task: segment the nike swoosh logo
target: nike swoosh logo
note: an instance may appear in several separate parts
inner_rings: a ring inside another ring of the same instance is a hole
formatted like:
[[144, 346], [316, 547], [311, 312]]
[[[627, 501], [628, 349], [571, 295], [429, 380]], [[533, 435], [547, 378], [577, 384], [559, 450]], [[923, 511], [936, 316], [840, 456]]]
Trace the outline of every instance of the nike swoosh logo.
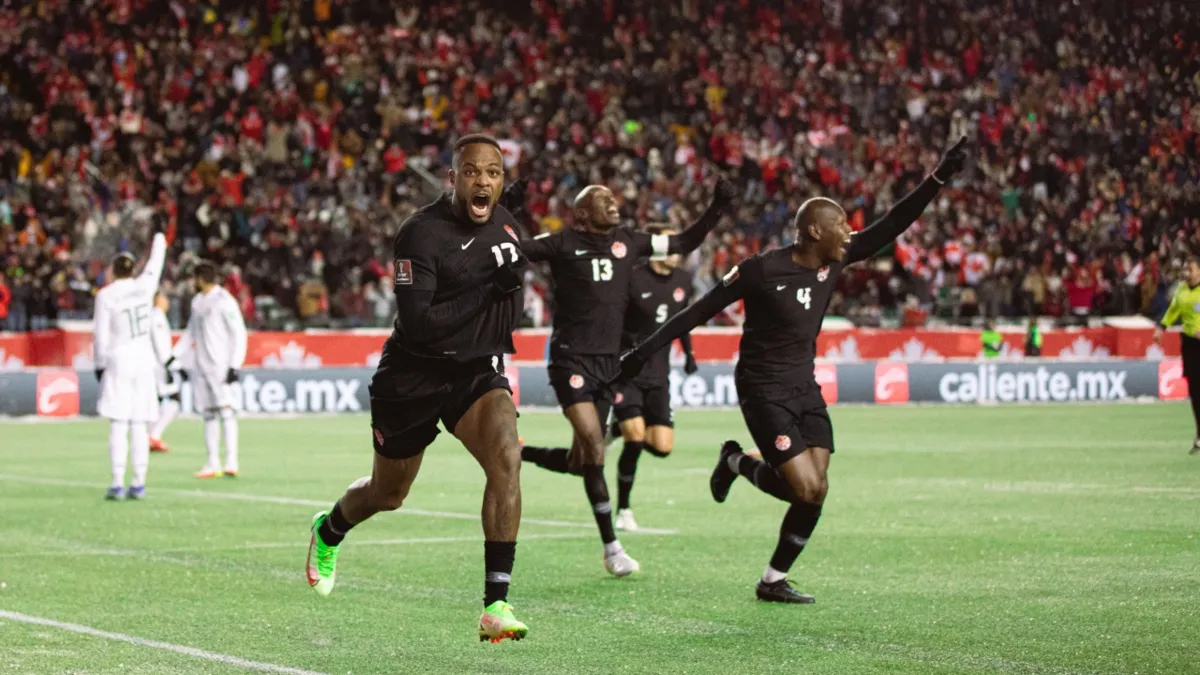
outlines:
[[641, 298], [645, 299], [650, 297], [652, 293], [649, 292], [641, 294]]
[[585, 254], [589, 252], [586, 250], [575, 250], [574, 252], [576, 256]]
[[472, 244], [475, 239], [474, 236], [472, 239], [461, 245], [461, 250], [465, 250]]
[[776, 289], [777, 291], [784, 290], [786, 287], [786, 285], [778, 285]]

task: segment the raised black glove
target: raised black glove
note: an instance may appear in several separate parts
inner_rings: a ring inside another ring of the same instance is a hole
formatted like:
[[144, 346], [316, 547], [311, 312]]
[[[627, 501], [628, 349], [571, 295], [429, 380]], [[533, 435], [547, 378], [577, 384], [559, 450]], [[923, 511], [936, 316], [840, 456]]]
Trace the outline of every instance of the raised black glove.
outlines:
[[717, 183], [714, 190], [713, 203], [717, 206], [723, 208], [730, 206], [736, 198], [738, 194], [738, 188], [733, 182], [724, 178], [720, 178]]
[[229, 368], [225, 380], [225, 384], [231, 384], [236, 382], [240, 380], [240, 375], [237, 369], [233, 368]]
[[691, 353], [685, 356], [684, 373], [690, 375], [698, 371], [698, 366], [694, 357]]
[[964, 135], [951, 147], [945, 153], [933, 173], [934, 178], [940, 183], [946, 183], [956, 174], [962, 170], [967, 159], [966, 148], [967, 139]]
[[518, 291], [523, 288], [523, 270], [529, 262], [524, 256], [519, 256], [517, 261], [508, 263], [497, 268], [491, 279], [493, 286], [499, 295], [506, 295]]
[[637, 349], [627, 351], [620, 356], [620, 373], [617, 379], [627, 382], [631, 381], [637, 377], [642, 371], [646, 365], [647, 360], [643, 354]]
[[503, 191], [499, 200], [500, 205], [509, 211], [515, 213], [519, 210], [523, 209], [525, 201], [525, 195], [527, 188], [527, 181], [524, 179], [520, 179], [508, 185]]
[[96, 368], [94, 372], [97, 382], [101, 381], [104, 373], [104, 369], [100, 368]]

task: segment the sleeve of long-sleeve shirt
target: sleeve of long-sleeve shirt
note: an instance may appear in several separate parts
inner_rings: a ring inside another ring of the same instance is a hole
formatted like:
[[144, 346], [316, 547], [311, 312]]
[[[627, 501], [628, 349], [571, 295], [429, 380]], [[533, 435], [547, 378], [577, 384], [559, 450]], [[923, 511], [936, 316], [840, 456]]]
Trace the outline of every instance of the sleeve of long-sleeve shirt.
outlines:
[[636, 258], [649, 256], [652, 260], [662, 260], [673, 254], [687, 254], [699, 247], [720, 221], [724, 208], [713, 202], [700, 218], [679, 234], [670, 235], [664, 234], [651, 235], [643, 232], [636, 232], [633, 236], [633, 247]]
[[243, 367], [247, 355], [248, 343], [248, 332], [241, 312], [235, 300], [230, 296], [225, 299], [221, 314], [230, 338], [229, 368], [238, 369]]
[[153, 309], [151, 320], [151, 339], [154, 351], [160, 365], [165, 365], [172, 357], [170, 329], [166, 317], [161, 311]]
[[158, 288], [165, 263], [167, 246], [166, 237], [161, 233], [156, 233], [153, 238], [150, 253], [142, 272], [138, 278], [138, 284], [152, 292]]
[[473, 287], [455, 296], [435, 304], [433, 300], [437, 288], [438, 242], [429, 232], [419, 229], [417, 222], [401, 227], [395, 246], [395, 273], [394, 294], [396, 298], [398, 320], [405, 336], [416, 342], [425, 342], [445, 336], [467, 324], [476, 315], [485, 309], [491, 297], [492, 285], [488, 284]]
[[93, 315], [93, 361], [96, 369], [105, 369], [108, 365], [108, 351], [112, 341], [110, 312], [106, 295], [100, 293], [96, 299]]
[[893, 241], [916, 221], [939, 191], [940, 184], [930, 175], [920, 185], [898, 202], [880, 219], [853, 236], [846, 258], [846, 265], [858, 262], [872, 256]]
[[521, 252], [530, 262], [539, 262], [548, 261], [558, 256], [561, 249], [562, 238], [561, 233], [546, 233], [533, 238], [521, 241]]
[[656, 353], [674, 340], [685, 336], [693, 329], [709, 320], [723, 309], [743, 297], [759, 275], [757, 261], [752, 259], [734, 267], [718, 284], [694, 303], [670, 319], [653, 334], [634, 348], [639, 353], [648, 355]]
[[1182, 281], [1177, 287], [1168, 307], [1161, 321], [1161, 325], [1165, 327], [1169, 327], [1179, 320], [1182, 314], [1180, 299], [1180, 293], [1183, 286]]

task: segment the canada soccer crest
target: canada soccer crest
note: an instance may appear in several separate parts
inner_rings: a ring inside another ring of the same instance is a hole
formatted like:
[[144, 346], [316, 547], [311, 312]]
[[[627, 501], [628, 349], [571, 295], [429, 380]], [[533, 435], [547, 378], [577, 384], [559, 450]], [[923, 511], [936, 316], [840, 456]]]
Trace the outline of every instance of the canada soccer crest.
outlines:
[[511, 226], [505, 224], [504, 229], [509, 235], [513, 240], [519, 241], [519, 237], [512, 228]]
[[385, 443], [385, 439], [383, 433], [377, 428], [373, 428], [373, 433], [378, 445], [382, 447]]
[[673, 297], [676, 303], [681, 303], [685, 300], [685, 295], [684, 288], [678, 287], [673, 291]]
[[580, 375], [576, 374], [569, 377], [569, 384], [572, 388], [577, 389], [581, 389], [584, 385], [584, 378]]
[[780, 451], [786, 451], [792, 446], [792, 442], [789, 436], [785, 435], [779, 435], [775, 440], [775, 447]]
[[622, 392], [616, 392], [614, 399], [614, 404], [619, 405], [623, 403], [624, 397]]
[[824, 266], [818, 271], [817, 278], [819, 282], [824, 282], [828, 278], [830, 271], [830, 266]]
[[624, 243], [617, 241], [612, 244], [611, 249], [612, 255], [620, 260], [625, 257], [627, 253], [627, 249]]

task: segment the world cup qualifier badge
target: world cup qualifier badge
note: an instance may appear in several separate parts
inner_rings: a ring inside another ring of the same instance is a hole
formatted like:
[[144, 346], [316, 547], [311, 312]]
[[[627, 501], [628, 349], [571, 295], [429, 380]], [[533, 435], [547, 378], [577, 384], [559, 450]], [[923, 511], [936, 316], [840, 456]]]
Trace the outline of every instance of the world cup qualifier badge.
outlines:
[[680, 303], [684, 301], [685, 297], [685, 291], [681, 287], [677, 287], [673, 293], [673, 297], [676, 303]]
[[505, 224], [504, 229], [514, 241], [519, 241], [519, 238], [511, 226]]
[[786, 451], [792, 446], [792, 442], [789, 436], [785, 435], [779, 435], [775, 440], [775, 447], [780, 451]]
[[819, 282], [824, 282], [828, 278], [830, 271], [830, 266], [824, 266], [818, 271], [817, 278]]
[[624, 258], [627, 253], [627, 248], [623, 242], [617, 241], [612, 244], [611, 249], [613, 256], [619, 259]]
[[584, 379], [581, 375], [575, 374], [577, 375], [572, 375], [569, 379], [569, 384], [572, 388], [577, 389], [581, 389], [584, 385]]

